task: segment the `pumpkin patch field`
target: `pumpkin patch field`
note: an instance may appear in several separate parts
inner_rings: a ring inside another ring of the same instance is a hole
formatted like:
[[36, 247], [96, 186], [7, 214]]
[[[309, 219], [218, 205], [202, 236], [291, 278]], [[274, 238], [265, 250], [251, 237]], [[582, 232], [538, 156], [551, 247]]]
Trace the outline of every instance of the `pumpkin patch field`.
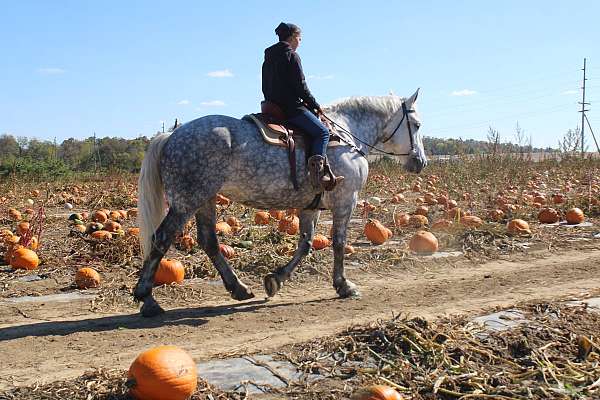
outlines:
[[[299, 222], [297, 209], [261, 210], [247, 207], [221, 194], [217, 195], [217, 231], [220, 252], [256, 297], [239, 303], [230, 297], [205, 253], [199, 247], [194, 220], [189, 221], [161, 262], [154, 279], [154, 296], [167, 312], [153, 318], [143, 318], [132, 295], [141, 265], [137, 208], [137, 175], [97, 175], [49, 182], [12, 178], [0, 184], [0, 399], [460, 399], [537, 399], [600, 398], [600, 161], [572, 159], [533, 162], [524, 157], [489, 157], [430, 164], [420, 175], [406, 173], [395, 162], [383, 159], [372, 163], [369, 178], [352, 217], [344, 250], [346, 274], [361, 290], [361, 298], [339, 299], [332, 285], [333, 254], [331, 212], [322, 211], [311, 250], [289, 282], [271, 299], [263, 289], [263, 277], [291, 260], [298, 240]], [[233, 387], [221, 384], [205, 367], [232, 359], [250, 361], [276, 378], [274, 383], [258, 383], [255, 376], [226, 367], [217, 367], [219, 377], [237, 382]], [[500, 314], [493, 329], [481, 323], [481, 315]], [[267, 356], [279, 363], [277, 368], [262, 359]]]

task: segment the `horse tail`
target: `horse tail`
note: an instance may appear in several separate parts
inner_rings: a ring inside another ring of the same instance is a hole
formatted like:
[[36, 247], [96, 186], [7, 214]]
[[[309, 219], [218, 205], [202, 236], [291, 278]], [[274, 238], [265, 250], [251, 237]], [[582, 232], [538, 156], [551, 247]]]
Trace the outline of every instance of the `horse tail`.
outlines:
[[151, 141], [144, 157], [138, 182], [138, 223], [140, 230], [140, 241], [142, 253], [142, 259], [145, 260], [150, 254], [152, 243], [152, 237], [164, 217], [165, 205], [164, 194], [164, 190], [160, 175], [159, 165], [161, 152], [171, 134], [164, 133], [157, 136]]

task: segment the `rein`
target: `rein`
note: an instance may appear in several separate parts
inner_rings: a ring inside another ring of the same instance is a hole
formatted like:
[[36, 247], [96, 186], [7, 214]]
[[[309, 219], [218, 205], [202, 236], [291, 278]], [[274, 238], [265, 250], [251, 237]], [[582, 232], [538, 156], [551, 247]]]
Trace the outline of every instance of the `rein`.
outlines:
[[[408, 156], [415, 152], [413, 133], [409, 122], [407, 116], [410, 113], [414, 113], [414, 110], [407, 110], [406, 106], [404, 102], [402, 102], [402, 109], [403, 113], [402, 117], [400, 121], [389, 137], [382, 141], [382, 143], [385, 143], [391, 139], [396, 133], [402, 124], [406, 117], [407, 122], [407, 126], [409, 133], [409, 137], [410, 141], [411, 149], [408, 153], [399, 153], [389, 152], [385, 151], [365, 142], [338, 124], [322, 112], [323, 117], [331, 123], [342, 131], [348, 134], [354, 138], [354, 139], [372, 149], [377, 151], [382, 154], [393, 156]], [[362, 156], [366, 158], [366, 154], [359, 149], [357, 149]]]

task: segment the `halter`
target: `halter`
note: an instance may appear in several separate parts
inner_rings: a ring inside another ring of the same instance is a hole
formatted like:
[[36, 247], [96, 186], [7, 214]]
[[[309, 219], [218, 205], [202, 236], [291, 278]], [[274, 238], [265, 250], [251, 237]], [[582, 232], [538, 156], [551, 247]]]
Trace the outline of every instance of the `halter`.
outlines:
[[[406, 107], [405, 102], [401, 103], [403, 115], [400, 121], [389, 137], [382, 141], [382, 143], [385, 143], [391, 139], [396, 133], [406, 118], [407, 122], [407, 126], [409, 133], [410, 144], [411, 146], [409, 153], [400, 153], [388, 152], [377, 148], [363, 141], [344, 128], [328, 117], [323, 113], [322, 115], [329, 121], [346, 133], [352, 136], [356, 140], [370, 148], [379, 152], [386, 155], [397, 156], [408, 156], [416, 152], [412, 130], [407, 115], [416, 111], [414, 110], [408, 110]], [[358, 149], [361, 155], [366, 156], [363, 152]]]

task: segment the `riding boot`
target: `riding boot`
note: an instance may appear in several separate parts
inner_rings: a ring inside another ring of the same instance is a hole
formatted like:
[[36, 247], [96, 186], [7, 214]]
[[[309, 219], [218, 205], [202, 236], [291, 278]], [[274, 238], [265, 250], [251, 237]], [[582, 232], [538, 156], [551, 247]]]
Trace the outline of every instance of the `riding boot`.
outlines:
[[313, 155], [308, 160], [308, 166], [309, 180], [313, 188], [323, 190], [330, 191], [334, 189], [336, 185], [345, 178], [342, 176], [335, 176], [332, 171], [330, 166], [325, 157], [318, 155]]

